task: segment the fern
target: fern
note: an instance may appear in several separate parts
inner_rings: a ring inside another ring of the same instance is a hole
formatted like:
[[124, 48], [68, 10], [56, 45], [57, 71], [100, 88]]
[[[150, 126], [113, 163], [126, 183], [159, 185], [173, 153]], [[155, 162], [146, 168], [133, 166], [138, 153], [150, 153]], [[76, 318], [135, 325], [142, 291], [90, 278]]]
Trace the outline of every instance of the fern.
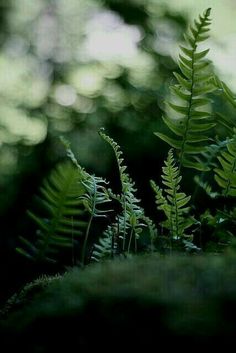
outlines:
[[117, 246], [116, 235], [117, 230], [115, 226], [113, 225], [109, 225], [106, 231], [104, 232], [102, 237], [100, 237], [98, 243], [95, 244], [93, 250], [91, 259], [94, 261], [98, 262], [107, 258], [113, 258], [117, 250]]
[[107, 183], [104, 179], [99, 177], [93, 176], [89, 176], [86, 180], [82, 182], [86, 189], [86, 194], [81, 197], [87, 210], [90, 212], [90, 216], [86, 232], [83, 246], [82, 251], [81, 263], [84, 265], [88, 239], [89, 234], [92, 221], [95, 217], [106, 217], [106, 214], [112, 210], [102, 210], [98, 208], [100, 206], [106, 203], [111, 201], [109, 194], [106, 189]]
[[190, 208], [186, 205], [189, 203], [191, 197], [180, 191], [180, 182], [182, 178], [180, 175], [179, 168], [176, 166], [173, 155], [173, 150], [170, 150], [167, 159], [164, 163], [162, 178], [162, 182], [165, 188], [163, 189], [157, 186], [155, 182], [151, 179], [151, 185], [156, 195], [156, 199], [157, 209], [163, 211], [167, 219], [161, 224], [170, 231], [170, 239], [176, 241], [183, 240], [187, 240], [183, 238], [189, 238], [189, 235], [186, 234], [186, 230], [195, 223], [194, 218], [187, 216]]
[[232, 106], [236, 108], [236, 98], [235, 94], [231, 91], [229, 87], [215, 75], [212, 79], [212, 83], [216, 86], [215, 87], [221, 91], [223, 95], [226, 99]]
[[86, 210], [89, 212], [90, 216], [87, 226], [82, 249], [81, 260], [81, 264], [84, 266], [87, 249], [88, 239], [92, 222], [94, 218], [99, 217], [106, 217], [107, 213], [112, 210], [106, 209], [99, 209], [100, 206], [111, 201], [109, 194], [107, 190], [107, 182], [103, 178], [92, 175], [88, 173], [81, 167], [73, 153], [68, 142], [63, 138], [60, 138], [66, 149], [67, 155], [71, 160], [77, 168], [81, 176], [81, 183], [85, 189], [85, 193], [80, 196], [80, 200], [82, 200]]
[[[206, 151], [202, 153], [201, 158], [202, 156], [202, 163], [204, 163], [206, 167], [206, 169], [208, 169], [212, 170], [217, 167], [217, 158], [220, 152], [226, 147], [227, 143], [228, 140], [221, 141], [216, 138], [216, 140], [214, 144], [209, 145], [206, 149]], [[214, 191], [210, 182], [205, 180], [206, 176], [211, 179], [212, 175], [213, 174], [209, 175], [209, 171], [202, 171], [200, 175], [195, 175], [194, 178], [195, 183], [196, 182], [197, 186], [191, 199], [195, 200], [195, 198], [199, 190], [199, 188], [203, 189], [210, 198], [216, 198], [221, 195], [218, 192]]]
[[227, 146], [227, 151], [223, 151], [219, 157], [218, 156], [218, 160], [220, 163], [220, 167], [214, 169], [215, 173], [215, 179], [218, 184], [223, 190], [223, 195], [226, 196], [236, 196], [236, 138], [234, 135], [234, 138], [229, 140], [226, 146]]
[[114, 152], [118, 166], [121, 185], [121, 194], [116, 195], [112, 194], [110, 195], [120, 203], [122, 208], [122, 212], [117, 218], [116, 230], [119, 234], [119, 236], [122, 240], [122, 252], [127, 251], [129, 254], [131, 247], [133, 241], [134, 244], [134, 251], [137, 252], [137, 240], [139, 237], [145, 224], [145, 217], [143, 208], [139, 205], [140, 201], [135, 195], [136, 193], [135, 183], [132, 180], [129, 175], [126, 171], [126, 167], [123, 163], [123, 154], [118, 144], [111, 138], [104, 133], [102, 128], [99, 133], [102, 139], [110, 145]]
[[203, 107], [211, 102], [204, 96], [216, 88], [211, 81], [211, 74], [209, 74], [209, 66], [210, 62], [204, 59], [209, 50], [197, 51], [199, 43], [205, 41], [208, 37], [207, 33], [211, 22], [209, 18], [210, 13], [210, 9], [207, 9], [203, 16], [199, 16], [199, 20], [194, 22], [194, 26], [190, 27], [190, 32], [185, 37], [189, 47], [180, 47], [182, 52], [179, 56], [179, 66], [182, 74], [174, 73], [179, 84], [172, 86], [173, 98], [179, 100], [179, 104], [168, 103], [169, 108], [179, 115], [174, 119], [168, 116], [163, 116], [163, 121], [174, 135], [174, 138], [159, 132], [154, 133], [160, 138], [179, 151], [179, 161], [180, 167], [184, 166], [201, 170], [205, 170], [205, 166], [196, 157], [205, 150], [209, 140], [209, 132], [215, 125], [209, 112], [205, 110], [198, 110], [199, 107]]
[[56, 255], [61, 248], [70, 247], [74, 245], [74, 237], [82, 237], [86, 223], [81, 219], [85, 213], [83, 203], [79, 198], [84, 192], [84, 188], [80, 182], [80, 174], [76, 168], [70, 163], [60, 164], [50, 175], [49, 178], [45, 180], [41, 189], [41, 195], [38, 199], [38, 204], [42, 210], [42, 216], [28, 210], [28, 214], [38, 227], [36, 242], [32, 242], [24, 237], [20, 237], [23, 246], [16, 248], [17, 252], [25, 256], [30, 259], [38, 261], [43, 261], [56, 262]]

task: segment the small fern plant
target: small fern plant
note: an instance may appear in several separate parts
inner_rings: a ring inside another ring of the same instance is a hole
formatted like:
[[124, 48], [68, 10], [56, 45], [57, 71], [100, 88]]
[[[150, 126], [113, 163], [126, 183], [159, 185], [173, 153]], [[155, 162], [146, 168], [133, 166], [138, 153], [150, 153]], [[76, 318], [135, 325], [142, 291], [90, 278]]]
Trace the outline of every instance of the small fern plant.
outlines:
[[138, 247], [137, 242], [144, 228], [147, 227], [149, 231], [150, 240], [152, 245], [154, 243], [156, 235], [156, 228], [152, 221], [144, 214], [144, 210], [140, 205], [140, 201], [136, 196], [136, 191], [135, 184], [126, 171], [127, 167], [124, 165], [123, 154], [118, 144], [114, 140], [104, 133], [104, 129], [102, 129], [98, 132], [102, 139], [110, 145], [115, 155], [118, 168], [121, 187], [121, 192], [118, 194], [114, 194], [111, 189], [109, 191], [111, 198], [119, 203], [121, 207], [121, 212], [116, 215], [114, 223], [108, 226], [102, 237], [99, 239], [99, 243], [95, 244], [92, 259], [99, 262], [102, 258], [109, 257], [114, 257], [115, 254], [128, 254], [131, 252], [137, 253]]
[[82, 237], [86, 224], [85, 217], [85, 212], [82, 200], [80, 198], [84, 193], [84, 188], [80, 181], [81, 176], [77, 169], [72, 164], [67, 162], [59, 165], [53, 170], [48, 178], [44, 181], [40, 190], [41, 194], [37, 199], [38, 208], [38, 212], [28, 211], [29, 217], [34, 221], [38, 228], [35, 239], [30, 240], [24, 237], [19, 237], [22, 245], [16, 248], [17, 252], [32, 260], [42, 262], [49, 262], [53, 263], [57, 262], [57, 257], [61, 249], [69, 248], [74, 246], [75, 240]]
[[[206, 98], [206, 94], [216, 89], [212, 82], [212, 76], [210, 68], [210, 62], [205, 58], [209, 50], [198, 51], [199, 44], [208, 38], [209, 27], [211, 22], [209, 17], [211, 9], [207, 9], [203, 16], [199, 16], [199, 20], [195, 20], [194, 25], [190, 27], [189, 33], [185, 36], [186, 42], [186, 46], [181, 46], [181, 53], [179, 56], [179, 67], [182, 74], [174, 73], [178, 83], [171, 87], [173, 102], [168, 102], [167, 105], [171, 111], [175, 113], [175, 116], [163, 116], [163, 120], [168, 129], [172, 133], [164, 134], [161, 131], [154, 134], [179, 151], [179, 164], [181, 169], [183, 166], [202, 170], [209, 169], [199, 160], [199, 155], [205, 151], [207, 144], [209, 144], [210, 135], [209, 131], [216, 125], [211, 114], [207, 107], [211, 102]], [[204, 109], [198, 110], [204, 107]]]
[[157, 209], [164, 212], [166, 219], [162, 224], [163, 227], [168, 230], [169, 234], [168, 233], [170, 244], [171, 250], [174, 243], [176, 244], [181, 242], [185, 245], [191, 243], [192, 239], [192, 235], [188, 232], [188, 228], [197, 222], [193, 217], [189, 216], [190, 207], [188, 206], [191, 196], [187, 196], [185, 193], [180, 191], [180, 183], [182, 178], [178, 167], [175, 162], [172, 148], [168, 153], [167, 159], [164, 163], [162, 170], [163, 172], [161, 176], [164, 189], [160, 187], [151, 179], [151, 186], [155, 194]]
[[115, 194], [110, 191], [112, 197], [119, 202], [122, 208], [122, 212], [117, 217], [117, 226], [119, 229], [119, 237], [122, 241], [122, 250], [124, 253], [127, 249], [128, 254], [130, 251], [131, 245], [133, 241], [134, 247], [134, 251], [137, 252], [137, 240], [142, 230], [143, 225], [142, 218], [144, 215], [144, 211], [140, 204], [140, 200], [135, 196], [136, 191], [135, 184], [132, 180], [129, 175], [126, 171], [127, 167], [123, 163], [122, 152], [118, 144], [114, 140], [104, 133], [102, 128], [99, 133], [102, 139], [110, 145], [114, 152], [116, 159], [119, 172], [119, 176], [121, 185], [121, 194]]

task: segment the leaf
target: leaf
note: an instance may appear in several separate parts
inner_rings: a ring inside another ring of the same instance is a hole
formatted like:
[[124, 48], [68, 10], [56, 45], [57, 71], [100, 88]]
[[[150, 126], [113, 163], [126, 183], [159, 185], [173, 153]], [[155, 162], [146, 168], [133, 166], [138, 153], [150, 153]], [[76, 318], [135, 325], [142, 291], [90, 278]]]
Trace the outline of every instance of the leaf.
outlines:
[[180, 149], [181, 147], [181, 142], [182, 141], [171, 138], [168, 136], [164, 134], [157, 132], [155, 133], [153, 133], [157, 136], [162, 139], [162, 140], [166, 142], [171, 146], [177, 149]]
[[[183, 74], [173, 73], [179, 84], [171, 87], [173, 98], [172, 103], [168, 103], [171, 110], [167, 111], [171, 116], [166, 115], [163, 120], [167, 128], [167, 132], [158, 131], [154, 134], [174, 148], [179, 150], [179, 159], [180, 167], [183, 166], [198, 169], [204, 169], [207, 167], [201, 165], [200, 158], [196, 164], [192, 162], [192, 154], [201, 156], [210, 140], [211, 135], [211, 131], [216, 125], [211, 116], [211, 112], [206, 110], [212, 102], [204, 96], [216, 89], [212, 82], [212, 75], [208, 69], [210, 62], [204, 59], [210, 49], [208, 49], [198, 52], [198, 43], [206, 40], [208, 35], [204, 34], [209, 31], [210, 19], [209, 21], [210, 10], [207, 10], [190, 28], [190, 34], [185, 35], [187, 44], [180, 47], [181, 53], [179, 56], [179, 68]], [[199, 111], [198, 107], [206, 106], [203, 110]], [[180, 116], [174, 116], [174, 112], [180, 114]]]

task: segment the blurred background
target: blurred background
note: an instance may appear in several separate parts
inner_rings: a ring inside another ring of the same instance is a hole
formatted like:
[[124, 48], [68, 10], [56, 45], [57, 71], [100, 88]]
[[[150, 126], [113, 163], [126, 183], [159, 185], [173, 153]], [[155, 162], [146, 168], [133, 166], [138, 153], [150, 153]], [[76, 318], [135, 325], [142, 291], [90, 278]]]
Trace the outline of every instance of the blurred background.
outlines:
[[[19, 234], [25, 236], [21, 231], [27, 223], [25, 213], [31, 202], [33, 194], [37, 193], [39, 184], [53, 167], [57, 163], [65, 158], [65, 153], [59, 141], [59, 136], [63, 135], [71, 142], [72, 148], [82, 165], [98, 175], [102, 175], [115, 182], [114, 167], [114, 159], [110, 150], [100, 139], [97, 133], [100, 127], [105, 127], [108, 134], [122, 146], [131, 175], [140, 190], [140, 196], [147, 211], [153, 209], [154, 201], [148, 182], [150, 178], [157, 178], [160, 173], [159, 167], [166, 155], [167, 147], [152, 134], [161, 123], [161, 117], [164, 106], [164, 101], [169, 92], [168, 87], [173, 81], [173, 71], [177, 69], [178, 47], [182, 40], [187, 24], [208, 7], [212, 7], [212, 15], [213, 21], [211, 35], [208, 45], [211, 49], [209, 57], [214, 61], [216, 71], [232, 90], [236, 90], [236, 72], [235, 68], [236, 48], [236, 33], [235, 26], [236, 4], [235, 0], [197, 0], [74, 0], [0, 0], [0, 182], [0, 208], [2, 223], [0, 240], [2, 271], [2, 281], [9, 281], [11, 271], [19, 259], [13, 254]], [[222, 109], [219, 98], [219, 110]]]

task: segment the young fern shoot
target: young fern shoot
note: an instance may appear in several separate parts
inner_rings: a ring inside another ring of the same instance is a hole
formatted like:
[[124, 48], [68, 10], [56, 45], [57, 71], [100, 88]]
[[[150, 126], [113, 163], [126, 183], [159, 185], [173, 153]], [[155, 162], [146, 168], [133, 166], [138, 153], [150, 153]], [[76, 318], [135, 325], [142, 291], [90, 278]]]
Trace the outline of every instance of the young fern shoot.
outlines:
[[[171, 111], [175, 113], [175, 117], [163, 116], [163, 121], [171, 133], [166, 135], [160, 132], [155, 133], [157, 136], [179, 151], [179, 162], [180, 168], [183, 166], [193, 168], [200, 170], [205, 170], [206, 166], [199, 159], [199, 154], [205, 151], [206, 146], [209, 142], [209, 132], [215, 125], [210, 113], [206, 109], [202, 110], [197, 109], [207, 105], [211, 102], [204, 96], [216, 88], [211, 81], [212, 76], [209, 72], [209, 66], [210, 62], [204, 59], [209, 50], [198, 51], [198, 45], [208, 38], [209, 27], [211, 22], [209, 18], [211, 9], [207, 9], [203, 16], [199, 16], [199, 20], [195, 20], [194, 25], [190, 27], [190, 31], [185, 37], [188, 46], [180, 46], [181, 52], [179, 56], [179, 67], [182, 74], [174, 73], [178, 83], [171, 88], [173, 95], [173, 99], [174, 103], [170, 102], [167, 104]], [[179, 102], [176, 105], [176, 100]]]
[[191, 240], [191, 236], [185, 231], [196, 222], [194, 218], [188, 215], [190, 209], [188, 205], [191, 197], [180, 191], [180, 182], [182, 178], [180, 175], [179, 169], [176, 165], [173, 155], [173, 150], [171, 149], [168, 154], [167, 160], [165, 161], [162, 169], [163, 173], [161, 177], [164, 189], [157, 186], [155, 182], [151, 179], [151, 185], [156, 195], [156, 201], [157, 209], [163, 211], [167, 219], [161, 225], [168, 230], [171, 244], [171, 248], [173, 242], [183, 242]]

